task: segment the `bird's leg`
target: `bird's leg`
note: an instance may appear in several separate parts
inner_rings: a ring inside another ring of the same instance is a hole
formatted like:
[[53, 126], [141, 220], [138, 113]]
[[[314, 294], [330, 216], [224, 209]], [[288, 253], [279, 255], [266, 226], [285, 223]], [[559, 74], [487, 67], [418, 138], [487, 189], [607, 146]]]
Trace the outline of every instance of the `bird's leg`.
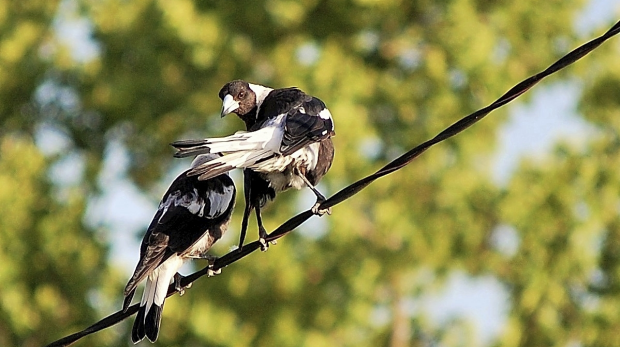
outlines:
[[298, 169], [295, 169], [295, 173], [303, 180], [307, 187], [311, 189], [317, 198], [315, 205], [311, 209], [314, 214], [321, 216], [325, 214], [331, 215], [331, 207], [326, 209], [318, 209], [321, 203], [326, 200], [325, 196], [318, 191], [315, 186], [310, 183], [306, 176], [301, 173]]
[[240, 239], [238, 247], [238, 249], [239, 253], [242, 249], [244, 242], [246, 236], [249, 218], [251, 211], [252, 207], [247, 198], [246, 200], [246, 204], [242, 221], [240, 236]]
[[175, 290], [179, 292], [179, 296], [183, 296], [185, 292], [185, 290], [191, 288], [192, 284], [193, 283], [190, 283], [186, 286], [183, 287], [181, 284], [182, 279], [185, 277], [181, 275], [181, 274], [177, 272], [174, 276], [173, 279]]
[[[266, 240], [268, 234], [266, 230], [263, 225], [261, 211], [260, 212], [260, 208], [257, 204], [255, 207], [255, 211], [257, 220], [259, 236], [259, 241], [261, 244], [261, 251], [264, 251], [263, 252], [268, 250], [269, 244]], [[274, 241], [269, 242], [274, 245], [278, 243], [274, 239]]]

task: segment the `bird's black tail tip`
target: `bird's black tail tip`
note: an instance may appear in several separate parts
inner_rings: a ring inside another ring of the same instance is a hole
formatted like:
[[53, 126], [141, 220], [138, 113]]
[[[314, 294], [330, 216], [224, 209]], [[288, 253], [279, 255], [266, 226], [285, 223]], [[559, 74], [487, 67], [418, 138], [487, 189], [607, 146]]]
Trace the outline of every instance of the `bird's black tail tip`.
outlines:
[[149, 341], [154, 342], [157, 340], [159, 332], [163, 307], [153, 304], [150, 308], [148, 313], [146, 313], [146, 306], [141, 306], [137, 314], [132, 330], [131, 338], [133, 343], [136, 344], [143, 340], [146, 337]]
[[210, 148], [206, 147], [193, 147], [191, 148], [179, 148], [177, 152], [173, 155], [176, 158], [183, 158], [191, 156], [196, 156], [202, 154], [207, 154], [211, 153]]
[[164, 307], [153, 304], [150, 309], [145, 319], [144, 327], [144, 331], [146, 336], [151, 342], [155, 342], [157, 340], [159, 332], [162, 312]]
[[170, 143], [170, 145], [176, 148], [182, 148], [193, 147], [201, 145], [205, 145], [206, 141], [202, 139], [198, 139], [200, 140], [180, 140]]
[[145, 312], [146, 308], [145, 306], [141, 306], [138, 312], [133, 325], [131, 337], [132, 342], [135, 344], [143, 340], [146, 335], [145, 332]]
[[175, 155], [172, 155], [176, 158], [183, 158], [187, 156], [187, 154], [186, 156], [183, 152], [179, 151], [173, 154]]

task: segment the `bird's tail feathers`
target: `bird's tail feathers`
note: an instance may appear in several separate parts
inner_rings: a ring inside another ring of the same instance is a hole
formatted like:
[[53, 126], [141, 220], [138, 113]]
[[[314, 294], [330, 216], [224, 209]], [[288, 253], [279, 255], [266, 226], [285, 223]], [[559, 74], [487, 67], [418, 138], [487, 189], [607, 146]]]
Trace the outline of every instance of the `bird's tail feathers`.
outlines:
[[146, 337], [152, 342], [156, 341], [158, 337], [163, 309], [163, 305], [159, 306], [154, 304], [150, 308], [146, 313], [146, 306], [141, 306], [139, 310], [133, 325], [131, 337], [134, 344], [136, 344], [141, 341]]
[[174, 157], [181, 158], [202, 154], [210, 153], [210, 150], [208, 146], [206, 146], [206, 141], [210, 139], [201, 139], [199, 140], [182, 140], [176, 141], [170, 144], [178, 150], [174, 155]]
[[158, 255], [149, 262], [143, 262], [141, 258], [141, 260], [136, 267], [132, 276], [128, 282], [124, 290], [124, 294], [125, 298], [123, 304], [123, 312], [125, 312], [130, 305], [135, 293], [137, 287], [139, 283], [143, 281], [156, 267], [162, 261], [164, 257], [164, 252]]
[[190, 139], [188, 140], [179, 140], [172, 143], [170, 145], [176, 148], [182, 148], [193, 147], [199, 145], [205, 144], [205, 141], [209, 140], [207, 139]]
[[175, 158], [183, 158], [205, 154], [211, 153], [211, 151], [210, 147], [206, 146], [197, 146], [197, 147], [185, 149], [178, 149], [178, 150], [174, 155]]
[[[225, 153], [255, 150], [261, 150], [266, 148], [271, 144], [279, 145], [280, 139], [274, 141], [274, 128], [269, 127], [250, 132], [241, 131], [230, 136], [218, 138], [211, 138], [200, 140], [185, 140], [173, 142], [171, 145], [178, 150], [174, 157], [184, 157], [201, 154], [210, 153]], [[277, 147], [271, 150], [277, 150]]]
[[159, 333], [163, 308], [170, 282], [183, 263], [180, 258], [174, 257], [161, 264], [156, 270], [147, 277], [146, 283], [140, 306], [141, 306], [132, 329], [132, 341], [136, 343], [147, 337], [151, 342], [155, 342]]
[[163, 303], [161, 307], [160, 305], [153, 304], [147, 314], [146, 313], [144, 328], [145, 326], [145, 335], [151, 342], [155, 342], [157, 340], [160, 328], [161, 320], [163, 309]]
[[145, 323], [146, 307], [142, 305], [139, 309], [132, 328], [131, 338], [133, 343], [136, 344], [144, 339], [146, 335], [145, 332]]
[[250, 167], [258, 162], [258, 161], [266, 159], [274, 155], [274, 153], [270, 150], [260, 150], [258, 151], [243, 151], [231, 153], [207, 162], [194, 168], [186, 174], [190, 176], [200, 175], [199, 180], [206, 180], [212, 178], [236, 168], [243, 168]]

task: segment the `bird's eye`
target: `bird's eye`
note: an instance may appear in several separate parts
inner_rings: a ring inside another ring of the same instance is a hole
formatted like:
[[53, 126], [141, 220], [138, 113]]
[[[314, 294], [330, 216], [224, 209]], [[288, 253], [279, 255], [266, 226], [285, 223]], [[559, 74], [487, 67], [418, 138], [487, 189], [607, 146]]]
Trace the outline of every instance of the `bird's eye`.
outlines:
[[246, 93], [242, 91], [242, 93], [241, 91], [238, 95], [239, 98], [244, 98], [245, 94]]

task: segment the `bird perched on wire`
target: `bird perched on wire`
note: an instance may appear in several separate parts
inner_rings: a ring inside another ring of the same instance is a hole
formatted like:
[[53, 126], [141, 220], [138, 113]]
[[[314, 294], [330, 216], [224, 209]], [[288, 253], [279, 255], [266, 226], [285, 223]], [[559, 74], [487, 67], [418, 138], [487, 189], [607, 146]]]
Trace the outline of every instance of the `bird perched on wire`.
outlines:
[[272, 200], [278, 192], [293, 188], [300, 189], [308, 186], [317, 197], [317, 202], [312, 209], [315, 214], [330, 213], [330, 209], [320, 211], [317, 206], [326, 199], [315, 187], [331, 166], [334, 155], [334, 148], [331, 137], [335, 135], [333, 119], [330, 112], [320, 99], [306, 94], [298, 88], [273, 89], [239, 80], [225, 84], [218, 95], [223, 99], [221, 117], [234, 112], [245, 122], [247, 131], [237, 133], [228, 137], [178, 141], [171, 144], [178, 149], [175, 157], [184, 157], [204, 153], [223, 153], [223, 156], [198, 166], [189, 171], [188, 175], [198, 175], [200, 179], [206, 179], [235, 168], [244, 168], [244, 189], [246, 202], [239, 246], [242, 247], [247, 227], [247, 222], [252, 209], [256, 211], [260, 239], [264, 250], [268, 247], [265, 238], [267, 233], [262, 224], [260, 210], [268, 200]]
[[[226, 174], [221, 174], [205, 180], [200, 180], [195, 176], [187, 176], [188, 169], [175, 179], [165, 194], [141, 244], [140, 258], [135, 270], [124, 291], [123, 311], [126, 311], [130, 304], [138, 284], [146, 279], [146, 283], [139, 310], [132, 329], [132, 340], [135, 344], [146, 337], [154, 343], [158, 336], [164, 303], [170, 282], [173, 281], [177, 290], [182, 294], [184, 290], [180, 283], [182, 276], [177, 272], [186, 260], [194, 258], [207, 259], [211, 262], [215, 258], [206, 254], [213, 244], [220, 239], [227, 229], [235, 203], [236, 190], [232, 179]], [[192, 164], [193, 169], [205, 163], [218, 157], [218, 154], [205, 154], [197, 157]], [[216, 274], [212, 271], [209, 275]]]

